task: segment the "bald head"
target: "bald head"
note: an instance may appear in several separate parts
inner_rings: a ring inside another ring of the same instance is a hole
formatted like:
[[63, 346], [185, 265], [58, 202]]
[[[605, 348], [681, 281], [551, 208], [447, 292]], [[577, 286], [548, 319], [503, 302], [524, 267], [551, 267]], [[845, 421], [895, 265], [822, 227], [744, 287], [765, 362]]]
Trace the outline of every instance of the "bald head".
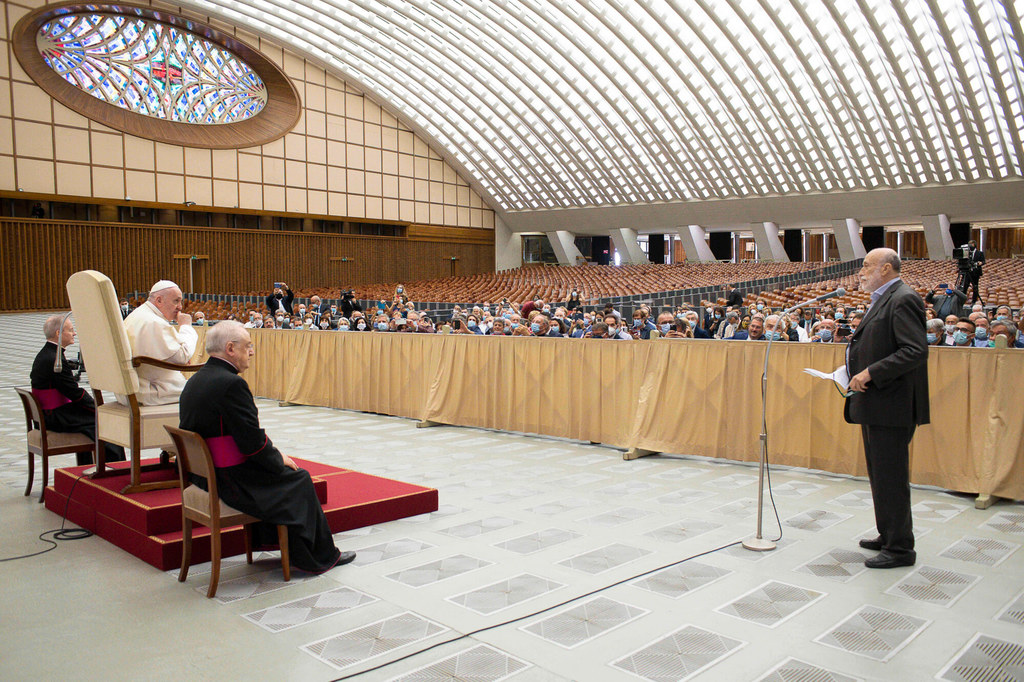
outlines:
[[894, 250], [886, 248], [878, 248], [871, 251], [865, 256], [862, 267], [858, 274], [861, 290], [868, 292], [873, 292], [888, 282], [899, 277], [901, 262], [899, 256]]

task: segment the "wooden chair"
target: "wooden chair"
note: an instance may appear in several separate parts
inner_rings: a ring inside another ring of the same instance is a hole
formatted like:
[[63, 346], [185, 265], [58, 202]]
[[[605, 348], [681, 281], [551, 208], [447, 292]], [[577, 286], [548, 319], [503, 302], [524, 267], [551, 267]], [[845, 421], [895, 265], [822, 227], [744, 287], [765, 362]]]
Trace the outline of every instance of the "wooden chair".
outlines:
[[[67, 288], [82, 354], [88, 358], [88, 375], [96, 406], [96, 478], [112, 475], [105, 467], [105, 449], [101, 444], [108, 441], [125, 447], [131, 464], [131, 482], [120, 492], [127, 494], [162, 488], [177, 487], [177, 480], [141, 483], [141, 453], [143, 449], [174, 450], [163, 425], [178, 426], [178, 403], [141, 407], [137, 398], [140, 383], [135, 369], [143, 364], [181, 371], [195, 371], [201, 365], [178, 365], [147, 357], [133, 357], [112, 281], [101, 273], [87, 269], [76, 273], [67, 280]], [[127, 406], [118, 402], [104, 403], [102, 390], [126, 397]], [[170, 466], [164, 458], [159, 465], [149, 465], [146, 469]]]
[[[214, 465], [211, 455], [204, 439], [196, 433], [169, 426], [164, 426], [176, 446], [179, 478], [182, 491], [183, 543], [182, 563], [178, 579], [180, 583], [186, 580], [191, 559], [193, 521], [205, 526], [211, 530], [211, 575], [207, 598], [215, 597], [219, 580], [221, 553], [221, 532], [224, 527], [243, 525], [247, 563], [252, 563], [252, 524], [257, 523], [260, 519], [233, 509], [219, 499]], [[277, 528], [284, 580], [290, 581], [290, 571], [287, 526], [278, 524]], [[191, 483], [190, 473], [207, 480], [208, 492]]]
[[34, 477], [34, 454], [39, 454], [42, 461], [42, 490], [38, 502], [43, 503], [46, 487], [48, 483], [48, 457], [56, 455], [90, 452], [95, 457], [95, 442], [83, 434], [48, 431], [42, 409], [37, 399], [30, 390], [14, 387], [22, 401], [26, 418], [28, 461], [28, 481], [24, 496], [30, 495]]

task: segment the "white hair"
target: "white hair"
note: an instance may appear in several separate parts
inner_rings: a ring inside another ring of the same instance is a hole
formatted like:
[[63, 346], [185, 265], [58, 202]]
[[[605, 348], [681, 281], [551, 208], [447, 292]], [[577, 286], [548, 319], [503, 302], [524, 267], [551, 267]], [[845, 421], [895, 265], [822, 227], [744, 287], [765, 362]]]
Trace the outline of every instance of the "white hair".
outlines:
[[211, 355], [224, 353], [229, 342], [240, 341], [245, 333], [244, 325], [237, 321], [228, 320], [219, 322], [211, 327], [206, 335], [205, 347], [207, 353]]
[[44, 322], [43, 329], [45, 337], [48, 340], [52, 339], [59, 335], [62, 325], [61, 321], [66, 313], [61, 313], [48, 316]]

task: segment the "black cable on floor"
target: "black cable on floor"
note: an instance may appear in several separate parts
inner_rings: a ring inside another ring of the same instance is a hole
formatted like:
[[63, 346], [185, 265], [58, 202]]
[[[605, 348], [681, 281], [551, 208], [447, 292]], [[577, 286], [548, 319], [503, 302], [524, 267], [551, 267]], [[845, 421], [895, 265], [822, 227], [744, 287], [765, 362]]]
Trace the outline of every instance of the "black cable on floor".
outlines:
[[487, 631], [528, 619], [623, 584], [681, 564], [687, 561], [711, 554], [733, 546], [740, 545], [742, 541], [736, 541], [685, 558], [618, 581], [525, 615], [474, 630], [415, 651], [395, 659], [387, 661], [367, 669], [334, 679], [332, 682], [342, 682], [372, 672], [432, 650], [441, 646], [468, 638]]
[[[4, 562], [28, 558], [44, 554], [54, 549], [59, 545], [53, 540], [63, 541], [83, 539], [92, 536], [92, 532], [82, 528], [75, 528], [65, 529], [64, 525], [67, 519], [68, 510], [73, 492], [81, 476], [74, 479], [74, 481], [66, 501], [61, 528], [45, 531], [38, 536], [40, 540], [52, 545], [40, 551], [28, 554], [0, 559], [0, 562]], [[53, 539], [45, 537], [49, 535]], [[43, 484], [45, 489], [45, 480]]]

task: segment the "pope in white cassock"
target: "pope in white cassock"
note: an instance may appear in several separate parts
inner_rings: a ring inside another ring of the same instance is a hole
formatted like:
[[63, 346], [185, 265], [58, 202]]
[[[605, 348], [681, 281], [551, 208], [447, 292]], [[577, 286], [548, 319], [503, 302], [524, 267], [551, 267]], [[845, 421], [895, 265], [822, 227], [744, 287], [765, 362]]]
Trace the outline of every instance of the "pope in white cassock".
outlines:
[[[124, 321], [133, 356], [143, 356], [178, 364], [187, 364], [196, 350], [198, 338], [197, 332], [191, 327], [192, 317], [182, 312], [182, 292], [176, 284], [167, 280], [161, 280], [152, 287], [147, 301], [130, 313]], [[137, 370], [140, 385], [138, 398], [141, 405], [153, 405], [177, 403], [187, 380], [181, 372], [159, 368], [142, 364]], [[124, 396], [116, 396], [119, 402], [128, 404]]]

